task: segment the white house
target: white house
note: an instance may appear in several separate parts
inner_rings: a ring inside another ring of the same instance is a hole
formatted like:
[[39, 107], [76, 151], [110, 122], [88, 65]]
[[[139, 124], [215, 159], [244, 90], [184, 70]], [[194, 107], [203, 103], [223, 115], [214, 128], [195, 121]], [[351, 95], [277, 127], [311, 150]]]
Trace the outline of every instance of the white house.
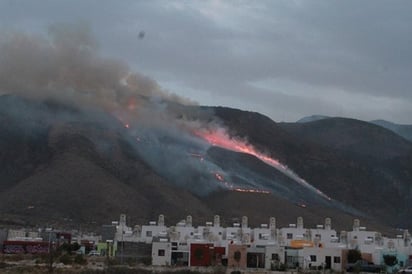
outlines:
[[285, 247], [277, 245], [269, 245], [265, 246], [265, 268], [269, 270], [274, 270], [279, 269], [280, 265], [285, 263]]
[[337, 235], [337, 233], [331, 226], [331, 221], [330, 217], [325, 219], [325, 224], [323, 225], [317, 225], [316, 228], [311, 229], [307, 230], [309, 231], [309, 237], [308, 237], [314, 244], [314, 246], [323, 247], [338, 247], [340, 246], [339, 239]]
[[331, 269], [335, 271], [342, 271], [342, 254], [343, 249], [338, 247], [330, 248], [324, 247], [326, 248], [312, 247], [306, 247], [298, 251], [299, 255], [303, 260], [303, 268], [306, 269], [314, 268], [318, 269], [320, 268]]
[[289, 227], [283, 228], [282, 227], [279, 231], [278, 240], [280, 245], [283, 246], [289, 246], [291, 245], [291, 241], [296, 240], [310, 240], [309, 237], [307, 229], [303, 227], [303, 218], [298, 216], [297, 220], [297, 224], [290, 224]]
[[171, 243], [169, 242], [165, 239], [161, 239], [158, 241], [156, 241], [152, 243], [152, 265], [157, 266], [167, 266], [171, 265], [172, 252]]

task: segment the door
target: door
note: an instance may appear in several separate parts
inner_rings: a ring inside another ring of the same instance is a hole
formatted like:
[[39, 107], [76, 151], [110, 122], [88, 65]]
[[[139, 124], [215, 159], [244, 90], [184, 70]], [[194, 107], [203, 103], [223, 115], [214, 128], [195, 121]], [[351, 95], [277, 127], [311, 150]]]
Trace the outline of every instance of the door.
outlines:
[[325, 269], [331, 269], [331, 256], [326, 256], [325, 259]]

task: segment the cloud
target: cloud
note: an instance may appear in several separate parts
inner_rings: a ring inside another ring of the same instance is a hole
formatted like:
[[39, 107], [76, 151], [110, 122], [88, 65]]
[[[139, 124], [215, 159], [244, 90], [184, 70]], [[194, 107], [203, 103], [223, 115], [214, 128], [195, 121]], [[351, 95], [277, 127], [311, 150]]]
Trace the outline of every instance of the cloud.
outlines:
[[[314, 102], [319, 101], [313, 90], [322, 90], [333, 105], [339, 104], [339, 98], [334, 99], [334, 90], [341, 90], [350, 101], [362, 100], [365, 105], [373, 98], [380, 100], [397, 100], [412, 101], [411, 85], [412, 59], [412, 31], [409, 27], [412, 23], [412, 3], [405, 1], [388, 5], [386, 1], [313, 1], [261, 1], [257, 2], [243, 1], [230, 2], [226, 1], [124, 1], [117, 3], [109, 1], [75, 1], [58, 5], [53, 0], [40, 3], [8, 6], [0, 9], [0, 21], [3, 26], [12, 25], [27, 28], [58, 20], [71, 21], [86, 20], [91, 26], [101, 44], [100, 50], [104, 53], [125, 60], [134, 69], [141, 71], [162, 83], [170, 84], [166, 89], [202, 102], [210, 102], [212, 97], [218, 105], [222, 102], [240, 101], [239, 87], [247, 88], [248, 83], [276, 79], [278, 84], [284, 82], [294, 82], [296, 86], [308, 88], [302, 101], [310, 98]], [[268, 87], [266, 104], [260, 105], [259, 93], [244, 98], [243, 102], [234, 106], [261, 111], [267, 108], [270, 100], [275, 101], [279, 95], [275, 90], [286, 90], [283, 86]], [[405, 108], [396, 110], [399, 121], [410, 123], [409, 112]], [[376, 116], [393, 117], [394, 110], [371, 110]], [[301, 112], [290, 110], [285, 118], [290, 120]], [[137, 39], [140, 31], [145, 31], [145, 39]], [[343, 111], [341, 115], [354, 117], [354, 113]], [[359, 112], [355, 118], [366, 118], [364, 113]], [[33, 12], [23, 15], [22, 10], [28, 8]], [[281, 117], [272, 116], [275, 120]]]
[[185, 101], [177, 96], [167, 93], [153, 80], [141, 74], [131, 71], [124, 62], [114, 59], [106, 58], [100, 55], [97, 48], [97, 44], [88, 26], [81, 23], [76, 24], [52, 24], [48, 30], [49, 36], [45, 37], [39, 34], [30, 34], [12, 31], [2, 33], [0, 40], [0, 93], [12, 93], [26, 96], [44, 98], [49, 97], [57, 99], [74, 101], [78, 103], [97, 104], [107, 107], [121, 106], [130, 107], [130, 101], [140, 101], [141, 97], [156, 98], [181, 102]]

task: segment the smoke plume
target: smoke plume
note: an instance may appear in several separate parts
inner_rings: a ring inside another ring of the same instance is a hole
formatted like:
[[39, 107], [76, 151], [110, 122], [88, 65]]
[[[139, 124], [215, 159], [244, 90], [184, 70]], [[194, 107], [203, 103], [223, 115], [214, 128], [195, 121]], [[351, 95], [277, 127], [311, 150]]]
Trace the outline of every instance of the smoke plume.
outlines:
[[170, 94], [160, 88], [158, 84], [150, 78], [130, 70], [126, 63], [117, 60], [103, 57], [99, 54], [98, 45], [87, 25], [79, 24], [75, 25], [55, 24], [49, 27], [47, 36], [35, 35], [22, 32], [10, 31], [0, 35], [0, 93], [11, 93], [27, 97], [50, 98], [84, 104], [100, 105], [106, 108], [127, 107], [131, 109], [138, 106], [144, 98], [156, 98], [162, 100], [176, 101], [180, 103], [189, 103], [189, 101]]

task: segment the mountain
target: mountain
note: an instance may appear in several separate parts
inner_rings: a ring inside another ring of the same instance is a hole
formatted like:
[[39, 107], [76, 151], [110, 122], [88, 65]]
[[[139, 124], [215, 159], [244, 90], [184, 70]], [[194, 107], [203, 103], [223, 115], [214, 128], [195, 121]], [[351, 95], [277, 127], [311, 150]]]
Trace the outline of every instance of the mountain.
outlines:
[[383, 120], [374, 120], [370, 122], [390, 130], [396, 133], [401, 136], [410, 141], [412, 141], [412, 125], [406, 125], [398, 124]]
[[84, 108], [63, 101], [32, 99], [6, 95], [0, 97], [0, 218], [3, 225], [43, 225], [96, 227], [117, 218], [120, 213], [127, 213], [132, 224], [143, 223], [165, 213], [167, 223], [172, 225], [190, 213], [198, 223], [211, 219], [214, 214], [220, 214], [226, 223], [247, 214], [253, 226], [266, 222], [270, 216], [278, 217], [280, 226], [293, 222], [302, 215], [307, 225], [315, 225], [330, 215], [338, 228], [349, 229], [353, 217], [360, 217], [364, 224], [382, 230], [397, 226], [410, 226], [411, 178], [411, 143], [385, 129], [359, 121], [346, 119], [326, 119], [304, 124], [279, 124], [258, 113], [220, 107], [186, 106], [169, 102], [140, 102], [151, 107], [130, 117], [97, 108]]
[[328, 116], [320, 115], [310, 115], [312, 116], [307, 116], [302, 118], [295, 122], [298, 123], [304, 123], [311, 122], [324, 119], [329, 118]]
[[411, 189], [412, 162], [410, 162], [412, 151], [412, 144], [403, 138], [388, 130], [372, 124], [358, 120], [341, 118], [331, 118], [303, 124], [293, 123], [281, 124], [282, 128], [303, 142], [310, 143], [318, 147], [318, 151], [327, 151], [326, 156], [315, 152], [310, 155], [301, 154], [298, 160], [289, 162], [295, 166], [297, 172], [321, 189], [338, 200], [348, 203], [364, 212], [388, 221], [400, 226], [408, 224], [407, 219], [411, 213], [410, 206], [412, 194]]

